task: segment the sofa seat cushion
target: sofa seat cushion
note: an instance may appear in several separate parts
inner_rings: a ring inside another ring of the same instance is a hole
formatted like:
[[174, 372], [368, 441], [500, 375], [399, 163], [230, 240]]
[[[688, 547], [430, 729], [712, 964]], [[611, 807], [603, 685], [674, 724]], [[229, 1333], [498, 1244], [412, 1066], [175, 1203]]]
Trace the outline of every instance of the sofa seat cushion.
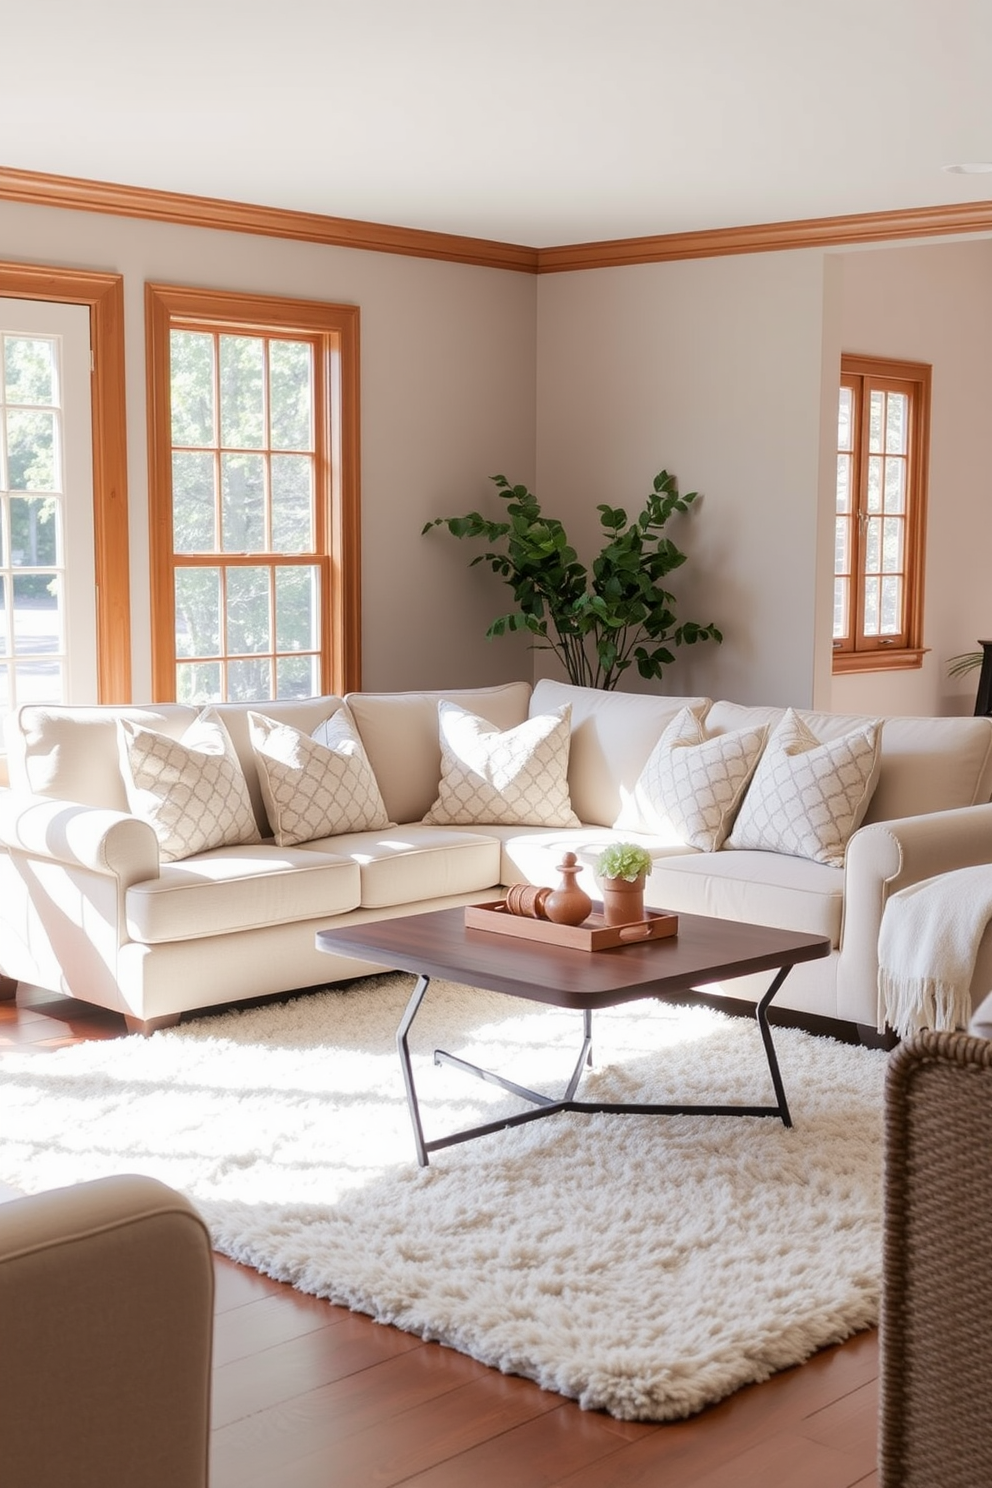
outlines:
[[649, 907], [743, 921], [830, 937], [832, 947], [839, 947], [842, 921], [844, 870], [809, 860], [761, 851], [744, 849], [657, 859], [645, 887], [645, 902]]
[[621, 840], [639, 843], [656, 857], [695, 855], [695, 850], [686, 846], [668, 844], [648, 834], [630, 831], [621, 833], [612, 828], [593, 825], [570, 829], [519, 828], [494, 826], [486, 829], [501, 840], [500, 882], [506, 886], [521, 882], [557, 887], [560, 876], [558, 869], [564, 851], [574, 852], [582, 868], [577, 882], [594, 898], [602, 897], [594, 874], [595, 861], [606, 846]]
[[414, 823], [377, 832], [349, 833], [300, 846], [300, 853], [325, 852], [349, 859], [360, 873], [362, 908], [377, 909], [481, 891], [499, 884], [500, 852], [499, 842], [490, 835]]
[[344, 913], [358, 907], [362, 899], [359, 867], [347, 857], [267, 844], [222, 848], [174, 863], [162, 865], [159, 878], [131, 886], [126, 893], [126, 927], [131, 938], [147, 945], [209, 936]]

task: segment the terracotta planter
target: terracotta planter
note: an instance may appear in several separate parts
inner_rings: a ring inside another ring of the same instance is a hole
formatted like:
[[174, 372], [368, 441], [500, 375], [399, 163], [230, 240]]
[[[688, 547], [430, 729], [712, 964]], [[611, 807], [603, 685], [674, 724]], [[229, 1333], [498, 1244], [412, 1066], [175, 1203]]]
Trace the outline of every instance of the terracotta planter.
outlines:
[[638, 922], [644, 920], [644, 888], [645, 876], [642, 872], [633, 882], [623, 878], [601, 878], [599, 882], [603, 897], [604, 917], [606, 925], [620, 925]]

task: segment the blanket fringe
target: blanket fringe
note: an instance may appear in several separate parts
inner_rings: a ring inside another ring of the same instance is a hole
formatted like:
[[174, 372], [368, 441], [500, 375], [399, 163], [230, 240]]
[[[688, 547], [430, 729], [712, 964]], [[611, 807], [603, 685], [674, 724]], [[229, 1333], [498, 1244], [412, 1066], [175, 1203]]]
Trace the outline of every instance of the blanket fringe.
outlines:
[[971, 991], [933, 977], [899, 978], [880, 967], [879, 974], [879, 1027], [884, 1030], [886, 1024], [901, 1037], [907, 1037], [924, 1029], [953, 1031], [957, 1029], [967, 1029], [971, 1015]]

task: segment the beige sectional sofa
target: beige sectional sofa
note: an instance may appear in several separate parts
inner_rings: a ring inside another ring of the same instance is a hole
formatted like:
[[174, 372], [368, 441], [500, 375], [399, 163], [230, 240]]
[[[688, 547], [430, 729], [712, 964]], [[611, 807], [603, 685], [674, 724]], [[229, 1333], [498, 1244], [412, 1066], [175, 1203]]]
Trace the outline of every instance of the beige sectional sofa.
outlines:
[[[315, 932], [324, 927], [495, 899], [501, 887], [519, 881], [554, 883], [562, 851], [571, 848], [586, 866], [586, 887], [596, 893], [590, 867], [602, 845], [619, 837], [646, 842], [655, 859], [645, 898], [652, 907], [730, 917], [829, 935], [834, 949], [828, 958], [794, 968], [778, 999], [784, 1007], [875, 1028], [878, 928], [887, 894], [934, 873], [992, 859], [992, 721], [986, 718], [890, 718], [882, 726], [880, 772], [864, 823], [852, 836], [842, 868], [778, 852], [726, 848], [708, 853], [625, 827], [635, 784], [661, 733], [683, 706], [691, 707], [712, 735], [779, 721], [785, 710], [689, 698], [607, 693], [545, 681], [442, 693], [353, 694], [346, 700], [393, 826], [282, 846], [273, 843], [247, 722], [251, 710], [310, 734], [342, 706], [341, 698], [218, 706], [245, 774], [260, 840], [163, 862], [154, 828], [130, 811], [118, 750], [119, 717], [178, 739], [196, 718], [198, 710], [173, 703], [125, 708], [24, 707], [6, 723], [10, 790], [0, 791], [0, 971], [8, 992], [21, 980], [123, 1012], [132, 1027], [150, 1031], [187, 1011], [237, 999], [350, 979], [380, 968], [316, 951]], [[568, 705], [571, 723], [567, 786], [579, 827], [424, 823], [439, 792], [438, 702], [443, 697], [504, 731]], [[865, 720], [806, 712], [801, 715], [820, 740], [836, 739]], [[766, 986], [764, 978], [727, 983], [725, 995], [752, 999]]]

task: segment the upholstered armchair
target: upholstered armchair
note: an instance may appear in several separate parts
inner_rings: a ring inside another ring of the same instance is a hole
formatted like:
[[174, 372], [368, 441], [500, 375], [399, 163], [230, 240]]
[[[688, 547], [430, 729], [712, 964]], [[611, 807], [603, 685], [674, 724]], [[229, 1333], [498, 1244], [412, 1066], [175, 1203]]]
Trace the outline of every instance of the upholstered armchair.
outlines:
[[203, 1488], [207, 1485], [213, 1309], [213, 1269], [209, 1234], [190, 1202], [164, 1185], [146, 1177], [122, 1175], [0, 1203], [0, 1480], [6, 1488]]

